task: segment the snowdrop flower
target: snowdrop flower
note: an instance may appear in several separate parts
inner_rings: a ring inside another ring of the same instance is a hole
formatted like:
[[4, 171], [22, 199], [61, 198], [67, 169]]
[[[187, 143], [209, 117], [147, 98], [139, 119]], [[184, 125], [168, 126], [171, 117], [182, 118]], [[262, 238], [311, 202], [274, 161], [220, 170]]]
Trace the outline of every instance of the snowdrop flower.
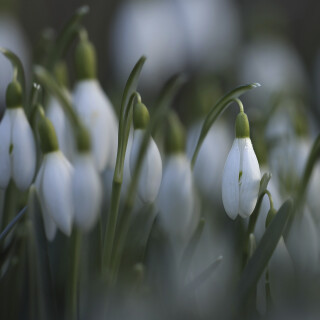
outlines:
[[[218, 122], [213, 126], [212, 126], [204, 140], [198, 155], [193, 171], [195, 184], [203, 196], [210, 201], [221, 201], [221, 185], [223, 168], [232, 142], [230, 133], [226, 126], [222, 122]], [[187, 140], [187, 154], [189, 159], [191, 159], [202, 128], [203, 121], [199, 121], [191, 127], [188, 133]]]
[[79, 141], [78, 137], [78, 153], [75, 158], [74, 163], [74, 172], [72, 180], [72, 193], [75, 212], [74, 220], [77, 226], [84, 231], [88, 231], [92, 229], [97, 220], [102, 200], [102, 187], [99, 175], [95, 166], [94, 161], [90, 153], [90, 139], [87, 131], [86, 130], [81, 133], [82, 135]]
[[20, 84], [16, 81], [12, 81], [7, 88], [6, 97], [7, 108], [4, 117], [0, 123], [0, 135], [1, 139], [0, 148], [0, 188], [6, 188], [11, 178], [12, 178], [19, 189], [26, 190], [30, 185], [33, 179], [35, 173], [36, 159], [36, 150], [34, 138], [32, 131], [22, 106], [22, 90]]
[[191, 167], [189, 161], [184, 153], [184, 134], [180, 123], [179, 123], [177, 118], [172, 115], [166, 141], [166, 146], [168, 154], [165, 165], [157, 203], [159, 210], [159, 220], [163, 227], [170, 236], [176, 239], [184, 239], [190, 232], [193, 226], [194, 220], [193, 212], [195, 201], [193, 193], [193, 181]]
[[227, 214], [231, 219], [235, 219], [238, 214], [243, 218], [250, 216], [254, 209], [257, 201], [261, 176], [259, 166], [250, 138], [250, 132], [248, 119], [245, 113], [242, 111], [237, 115], [236, 126], [236, 138], [233, 143], [232, 147], [227, 158], [223, 173], [222, 184], [222, 196], [223, 204]]
[[[152, 137], [150, 137], [145, 156], [143, 160], [138, 186], [138, 193], [141, 200], [146, 203], [150, 203], [154, 201], [158, 194], [161, 182], [162, 174], [162, 163], [159, 151]], [[135, 105], [133, 119], [135, 128], [134, 133], [130, 156], [130, 163], [131, 177], [136, 165], [140, 149], [144, 136], [147, 125], [149, 121], [149, 113], [145, 105], [139, 102]]]
[[73, 92], [73, 101], [75, 109], [77, 113], [90, 133], [91, 137], [91, 142], [93, 157], [97, 168], [100, 173], [106, 168], [114, 168], [116, 159], [118, 132], [117, 118], [113, 109], [111, 103], [103, 91], [96, 77], [96, 64], [95, 51], [93, 45], [87, 40], [81, 40], [76, 50], [76, 70], [78, 79]]
[[54, 126], [58, 141], [59, 147], [65, 156], [71, 161], [74, 153], [74, 138], [72, 129], [71, 124], [58, 100], [54, 97], [52, 95], [49, 99], [47, 110], [47, 116], [50, 120]]
[[43, 216], [46, 235], [48, 240], [51, 241], [54, 239], [56, 233], [57, 227], [65, 234], [70, 236], [71, 232], [74, 213], [72, 198], [72, 179], [73, 169], [70, 163], [59, 149], [57, 140], [53, 125], [48, 118], [44, 117], [40, 119], [39, 128], [39, 132], [41, 140], [41, 148], [44, 155], [43, 156], [42, 163], [38, 172], [35, 184], [40, 203]]

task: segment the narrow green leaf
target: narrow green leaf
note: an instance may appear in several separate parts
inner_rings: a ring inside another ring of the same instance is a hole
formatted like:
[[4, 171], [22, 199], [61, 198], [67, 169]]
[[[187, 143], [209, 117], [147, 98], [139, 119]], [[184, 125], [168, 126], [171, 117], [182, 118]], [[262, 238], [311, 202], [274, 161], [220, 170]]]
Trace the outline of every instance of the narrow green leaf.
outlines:
[[135, 65], [129, 76], [129, 77], [126, 83], [122, 98], [120, 110], [120, 114], [118, 134], [118, 150], [116, 164], [115, 174], [117, 178], [121, 177], [122, 166], [121, 163], [124, 158], [124, 153], [126, 149], [126, 137], [126, 132], [123, 137], [122, 135], [124, 131], [123, 129], [125, 125], [126, 121], [125, 116], [125, 110], [129, 102], [130, 98], [137, 88], [140, 75], [142, 68], [146, 60], [146, 56], [142, 56]]
[[80, 126], [80, 121], [73, 108], [72, 103], [70, 99], [58, 84], [52, 76], [44, 67], [40, 66], [34, 66], [34, 72], [36, 77], [38, 81], [49, 93], [57, 98], [61, 104], [68, 117], [76, 129]]
[[24, 215], [26, 212], [27, 207], [24, 207], [16, 216], [6, 227], [2, 232], [0, 235], [0, 242], [4, 240], [5, 238], [13, 228], [20, 220]]
[[21, 85], [23, 92], [23, 103], [25, 108], [26, 106], [26, 84], [24, 68], [22, 63], [19, 57], [14, 53], [8, 49], [1, 47], [0, 48], [0, 52], [4, 55], [9, 59], [14, 69], [16, 69], [17, 73], [17, 78], [19, 82]]
[[291, 200], [287, 200], [281, 207], [267, 229], [255, 251], [245, 268], [243, 272], [242, 276], [239, 282], [236, 293], [236, 307], [235, 312], [244, 305], [248, 298], [250, 294], [254, 289], [258, 280], [266, 267], [271, 256], [278, 243], [279, 240], [282, 235], [284, 229], [293, 207]]
[[81, 6], [75, 13], [66, 24], [58, 36], [53, 50], [51, 56], [49, 60], [49, 64], [48, 66], [50, 71], [54, 67], [55, 63], [61, 59], [65, 53], [67, 49], [77, 34], [81, 27], [80, 23], [83, 18], [89, 11], [89, 6]]
[[267, 189], [268, 184], [271, 178], [271, 174], [269, 173], [265, 173], [262, 178], [260, 182], [259, 192], [258, 195], [258, 199], [254, 210], [250, 217], [248, 229], [247, 233], [249, 237], [249, 234], [253, 233], [255, 226], [260, 210], [263, 198]]
[[195, 163], [202, 144], [210, 128], [217, 119], [226, 109], [229, 105], [233, 103], [235, 99], [239, 98], [241, 95], [250, 90], [261, 86], [259, 83], [252, 83], [252, 84], [240, 86], [231, 91], [221, 98], [212, 108], [206, 117], [196, 146], [192, 159], [191, 164], [193, 169]]
[[262, 178], [260, 182], [260, 184], [258, 196], [261, 196], [266, 190], [269, 182], [271, 178], [271, 174], [269, 173], [265, 173]]

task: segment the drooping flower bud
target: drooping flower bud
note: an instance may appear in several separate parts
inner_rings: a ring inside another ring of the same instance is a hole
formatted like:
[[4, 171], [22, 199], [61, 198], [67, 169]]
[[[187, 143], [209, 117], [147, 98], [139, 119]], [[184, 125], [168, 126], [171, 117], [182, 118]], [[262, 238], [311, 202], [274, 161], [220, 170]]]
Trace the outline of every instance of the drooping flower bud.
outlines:
[[57, 227], [64, 233], [70, 237], [74, 213], [72, 198], [72, 188], [71, 190], [73, 169], [70, 163], [59, 149], [57, 139], [53, 125], [48, 118], [41, 117], [39, 121], [39, 132], [41, 143], [41, 147], [43, 154], [43, 160], [36, 179], [36, 188], [39, 198], [44, 221], [45, 230], [48, 240], [52, 241], [55, 236]]
[[[156, 199], [160, 187], [162, 175], [162, 163], [160, 154], [156, 144], [151, 136], [149, 138], [148, 146], [143, 160], [141, 172], [138, 184], [138, 194], [142, 201], [146, 203], [151, 203]], [[133, 140], [130, 155], [130, 165], [131, 175], [132, 177], [138, 158], [139, 152], [146, 130], [149, 120], [149, 113], [145, 105], [139, 102], [134, 107], [133, 117], [134, 127]]]
[[171, 237], [182, 240], [189, 234], [193, 226], [194, 218], [194, 202], [193, 181], [191, 167], [189, 161], [184, 153], [184, 130], [179, 120], [175, 114], [171, 114], [169, 120], [169, 125], [166, 131], [166, 149], [169, 153], [165, 163], [164, 172], [159, 193], [158, 201], [159, 213], [159, 219], [163, 227]]
[[224, 168], [222, 183], [222, 198], [225, 210], [230, 218], [235, 219], [239, 213], [239, 215], [244, 218], [250, 216], [253, 211], [257, 201], [261, 176], [258, 162], [251, 143], [250, 136], [249, 123], [246, 114], [242, 111], [237, 115], [236, 126], [236, 138], [230, 151]]
[[74, 107], [78, 115], [90, 134], [92, 151], [95, 164], [99, 172], [103, 171], [106, 168], [113, 169], [115, 165], [116, 159], [118, 140], [118, 121], [112, 105], [102, 89], [96, 77], [96, 60], [93, 46], [87, 39], [82, 39], [76, 50], [76, 71], [78, 80], [73, 91], [73, 101]]
[[0, 135], [1, 139], [0, 148], [0, 188], [7, 188], [10, 178], [12, 178], [19, 189], [26, 190], [30, 185], [33, 179], [35, 173], [36, 159], [36, 150], [34, 138], [32, 131], [22, 106], [22, 89], [18, 81], [12, 81], [7, 88], [6, 97], [7, 108], [4, 117], [0, 124]]

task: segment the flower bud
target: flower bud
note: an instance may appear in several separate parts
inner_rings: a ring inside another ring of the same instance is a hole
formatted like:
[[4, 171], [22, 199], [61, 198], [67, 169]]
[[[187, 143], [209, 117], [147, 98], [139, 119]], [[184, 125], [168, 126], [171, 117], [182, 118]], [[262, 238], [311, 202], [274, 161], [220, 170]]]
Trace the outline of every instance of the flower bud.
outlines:
[[92, 43], [86, 39], [82, 39], [79, 43], [76, 48], [75, 57], [75, 62], [76, 76], [78, 80], [95, 79], [96, 77], [96, 68], [97, 70], [96, 63], [96, 52], [94, 47]]

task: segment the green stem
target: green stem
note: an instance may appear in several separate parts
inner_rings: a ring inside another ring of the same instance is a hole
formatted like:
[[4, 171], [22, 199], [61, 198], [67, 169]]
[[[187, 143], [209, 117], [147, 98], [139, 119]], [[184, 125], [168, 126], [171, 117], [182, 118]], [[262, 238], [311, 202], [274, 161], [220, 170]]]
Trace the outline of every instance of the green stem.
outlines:
[[121, 190], [122, 181], [113, 180], [112, 194], [111, 199], [111, 209], [108, 216], [107, 221], [107, 228], [105, 234], [105, 238], [103, 248], [103, 258], [102, 262], [103, 272], [111, 272], [110, 267], [113, 244], [117, 221], [119, 206]]
[[70, 303], [68, 307], [70, 308], [70, 313], [69, 320], [78, 320], [79, 318], [78, 291], [79, 285], [81, 258], [81, 244], [82, 236], [80, 230], [76, 229], [74, 231], [72, 244], [71, 261], [70, 286], [70, 291], [69, 295]]
[[[260, 86], [257, 82], [252, 84], [238, 87], [225, 95], [214, 105], [208, 114], [205, 120], [196, 146], [193, 155], [191, 162], [191, 167], [193, 170], [198, 155], [203, 142], [205, 138], [211, 127], [217, 119], [227, 108], [231, 103], [236, 102], [239, 104], [240, 110], [242, 104], [238, 97], [245, 93], [247, 91]], [[240, 101], [240, 105], [239, 102]]]

